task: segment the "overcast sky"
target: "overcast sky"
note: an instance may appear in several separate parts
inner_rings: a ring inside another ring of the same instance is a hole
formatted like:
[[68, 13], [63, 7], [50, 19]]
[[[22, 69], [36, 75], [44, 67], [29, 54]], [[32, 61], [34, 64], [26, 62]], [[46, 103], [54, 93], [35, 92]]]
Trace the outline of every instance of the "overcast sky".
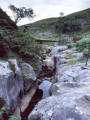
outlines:
[[64, 12], [65, 15], [81, 10], [85, 9], [90, 7], [90, 0], [0, 0], [0, 5], [2, 9], [3, 7], [3, 10], [7, 12], [9, 16], [12, 16], [12, 14], [8, 7], [11, 4], [15, 5], [16, 7], [20, 7], [24, 6], [28, 8], [29, 7], [33, 9], [36, 15], [36, 17], [32, 20], [25, 19], [21, 21], [18, 23], [19, 25], [29, 23], [27, 22], [32, 22], [42, 19], [52, 17], [58, 17], [60, 12]]

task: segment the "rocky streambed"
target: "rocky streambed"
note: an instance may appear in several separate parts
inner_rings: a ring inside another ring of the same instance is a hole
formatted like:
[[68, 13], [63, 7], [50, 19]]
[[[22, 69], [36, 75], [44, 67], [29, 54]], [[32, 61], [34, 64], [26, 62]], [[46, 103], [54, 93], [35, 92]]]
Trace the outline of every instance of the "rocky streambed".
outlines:
[[85, 67], [85, 61], [86, 60], [82, 61], [83, 55], [82, 53], [78, 53], [75, 48], [71, 49], [68, 49], [67, 46], [50, 46], [52, 47], [47, 47], [45, 52], [46, 58], [45, 56], [42, 60], [42, 68], [37, 78], [33, 69], [30, 65], [26, 63], [22, 63], [20, 64], [14, 59], [10, 59], [6, 62], [0, 62], [0, 98], [3, 98], [5, 106], [6, 106], [6, 110], [1, 117], [0, 120], [8, 120], [8, 116], [12, 114], [18, 115], [20, 120], [90, 120], [90, 60], [88, 61], [88, 65], [89, 66]]
[[85, 61], [86, 60], [82, 61], [83, 54], [82, 53], [78, 53], [75, 48], [71, 49], [67, 49], [67, 47], [65, 46], [56, 46], [49, 48], [51, 49], [50, 56], [47, 57], [47, 59], [45, 59], [44, 64], [47, 64], [49, 70], [54, 71], [54, 73], [52, 79], [49, 81], [52, 83], [48, 91], [50, 96], [43, 99], [37, 104], [31, 113], [28, 118], [28, 120], [90, 120], [90, 60], [88, 61], [88, 65], [89, 66], [85, 67]]
[[[38, 99], [41, 99], [42, 95], [41, 91], [38, 90], [38, 82], [37, 78], [33, 69], [29, 64], [25, 63], [18, 63], [16, 59], [10, 59], [7, 61], [0, 61], [0, 110], [0, 120], [8, 120], [10, 115], [14, 114], [19, 117], [20, 120], [25, 120], [27, 117], [29, 113], [25, 114], [28, 107], [33, 98], [34, 94], [40, 93], [40, 96], [38, 96], [36, 103], [38, 102]], [[34, 106], [34, 104], [32, 108], [31, 106], [29, 111], [31, 111]], [[4, 105], [4, 109], [5, 110], [1, 109]]]

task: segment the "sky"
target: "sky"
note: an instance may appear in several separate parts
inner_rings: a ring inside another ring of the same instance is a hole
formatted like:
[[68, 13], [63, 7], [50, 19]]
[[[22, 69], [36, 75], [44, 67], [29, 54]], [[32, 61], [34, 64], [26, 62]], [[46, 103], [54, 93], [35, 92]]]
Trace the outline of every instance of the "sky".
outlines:
[[25, 6], [27, 8], [31, 8], [33, 9], [35, 14], [36, 14], [36, 17], [32, 19], [25, 19], [21, 20], [18, 24], [19, 25], [25, 24], [37, 21], [37, 20], [53, 17], [59, 17], [61, 12], [63, 12], [65, 16], [66, 15], [71, 14], [71, 13], [79, 11], [90, 7], [90, 0], [0, 0], [0, 7], [5, 11], [6, 11], [9, 16], [13, 19], [12, 14], [13, 13], [9, 10], [8, 6], [11, 4], [15, 5], [17, 7], [21, 7]]

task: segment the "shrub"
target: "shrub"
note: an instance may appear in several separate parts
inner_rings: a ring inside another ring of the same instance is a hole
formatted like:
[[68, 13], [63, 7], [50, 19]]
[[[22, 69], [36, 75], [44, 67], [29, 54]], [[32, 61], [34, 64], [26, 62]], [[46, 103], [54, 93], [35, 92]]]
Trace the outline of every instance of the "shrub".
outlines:
[[26, 56], [31, 55], [32, 55], [36, 56], [41, 54], [42, 47], [38, 44], [37, 44], [33, 38], [32, 38], [28, 32], [26, 32], [24, 33], [23, 31], [19, 30], [15, 32], [14, 33], [14, 40], [12, 42], [11, 47], [13, 50], [21, 55], [28, 55]]
[[83, 39], [82, 39], [76, 42], [76, 44], [77, 50], [82, 51], [86, 48], [87, 48], [87, 50], [90, 45], [90, 35], [85, 36]]
[[64, 50], [58, 49], [58, 52], [62, 52]]
[[85, 48], [83, 51], [83, 55], [86, 56], [88, 55], [89, 49]]
[[20, 120], [17, 116], [13, 115], [9, 117], [9, 120]]
[[58, 42], [59, 45], [63, 44], [61, 45], [68, 43], [68, 36], [64, 34], [61, 34], [60, 39]]
[[0, 116], [6, 111], [6, 107], [3, 106], [0, 110]]
[[70, 48], [77, 46], [76, 45], [76, 43], [72, 42], [67, 45], [69, 49]]

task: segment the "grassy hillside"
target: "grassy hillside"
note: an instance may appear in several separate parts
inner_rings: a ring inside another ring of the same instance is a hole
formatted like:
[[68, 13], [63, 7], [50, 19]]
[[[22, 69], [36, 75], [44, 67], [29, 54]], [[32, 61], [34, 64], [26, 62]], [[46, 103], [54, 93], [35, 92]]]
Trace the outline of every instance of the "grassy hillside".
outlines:
[[46, 18], [48, 19], [44, 19], [33, 23], [21, 26], [21, 28], [26, 29], [26, 31], [28, 31], [32, 37], [39, 39], [49, 39], [52, 40], [50, 39], [54, 40], [52, 39], [56, 40], [55, 39], [59, 40], [59, 34], [55, 32], [54, 26], [55, 28], [55, 26], [58, 22], [59, 18]]
[[[55, 23], [57, 22], [59, 18], [55, 17], [53, 18], [48, 18], [37, 21], [31, 24], [33, 26], [38, 24], [39, 25], [47, 24], [46, 25], [48, 24]], [[29, 25], [28, 23], [27, 25]]]
[[[82, 35], [84, 33], [88, 33], [86, 32], [90, 31], [89, 24], [90, 26], [90, 8], [87, 9], [82, 11], [76, 12], [72, 14], [66, 16], [62, 18], [49, 18], [38, 21], [31, 24], [28, 24], [24, 26], [21, 27], [24, 29], [25, 29], [30, 32], [30, 33], [34, 38], [49, 39], [54, 39], [59, 40], [61, 34], [66, 34], [75, 36], [78, 35]], [[49, 34], [51, 35], [46, 35]]]

